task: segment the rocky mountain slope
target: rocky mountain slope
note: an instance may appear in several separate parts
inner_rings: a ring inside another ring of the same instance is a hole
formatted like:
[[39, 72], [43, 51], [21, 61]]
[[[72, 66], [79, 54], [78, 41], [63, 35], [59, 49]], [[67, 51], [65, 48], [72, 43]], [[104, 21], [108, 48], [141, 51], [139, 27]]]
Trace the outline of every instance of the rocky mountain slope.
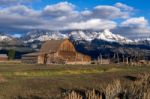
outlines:
[[117, 34], [113, 34], [113, 33], [106, 29], [107, 30], [102, 31], [104, 32], [88, 31], [82, 31], [78, 30], [64, 33], [63, 31], [63, 34], [60, 30], [60, 32], [56, 31], [52, 31], [36, 30], [32, 31], [27, 33], [23, 38], [23, 40], [25, 40], [27, 42], [32, 42], [36, 40], [40, 41], [44, 41], [52, 39], [62, 39], [69, 38], [74, 41], [79, 41], [83, 40], [91, 42], [92, 40], [97, 39], [103, 40], [111, 42], [126, 43], [133, 43], [133, 41], [129, 39]]

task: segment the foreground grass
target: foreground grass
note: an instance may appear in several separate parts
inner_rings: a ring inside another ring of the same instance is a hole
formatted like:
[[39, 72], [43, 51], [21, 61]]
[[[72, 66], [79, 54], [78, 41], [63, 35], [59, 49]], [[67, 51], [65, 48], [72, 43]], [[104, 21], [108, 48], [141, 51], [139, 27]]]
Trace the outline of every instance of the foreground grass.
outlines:
[[7, 77], [13, 77], [17, 76], [28, 77], [52, 77], [57, 76], [70, 75], [74, 75], [91, 74], [97, 74], [113, 72], [148, 72], [150, 71], [150, 67], [146, 66], [140, 67], [122, 66], [116, 65], [106, 65], [102, 66], [94, 65], [62, 65], [46, 65], [48, 66], [42, 65], [34, 65], [22, 64], [2, 63], [4, 64], [0, 64], [0, 75]]
[[22, 96], [26, 97], [28, 97], [24, 99], [29, 99], [28, 96], [42, 97], [40, 98], [32, 98], [35, 99], [46, 99], [52, 97], [56, 97], [65, 90], [70, 89], [99, 89], [115, 78], [121, 79], [122, 83], [130, 83], [131, 81], [125, 77], [130, 76], [135, 76], [140, 73], [146, 72], [150, 72], [150, 68], [149, 66], [143, 67], [136, 67], [120, 65], [105, 65], [101, 66], [95, 65], [47, 65], [31, 65], [23, 64], [17, 63], [19, 64], [11, 63], [1, 63], [0, 66], [0, 99], [19, 99], [18, 97]]

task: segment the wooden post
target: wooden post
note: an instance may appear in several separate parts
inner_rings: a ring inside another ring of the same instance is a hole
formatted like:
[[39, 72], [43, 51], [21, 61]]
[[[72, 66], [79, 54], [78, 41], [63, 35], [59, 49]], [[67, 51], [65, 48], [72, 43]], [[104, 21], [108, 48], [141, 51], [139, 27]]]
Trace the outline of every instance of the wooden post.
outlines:
[[83, 54], [82, 56], [82, 64], [83, 62]]
[[110, 64], [110, 54], [108, 54], [108, 60]]
[[102, 54], [100, 54], [100, 62], [102, 65]]
[[77, 54], [76, 52], [75, 59], [75, 65], [76, 63], [77, 58]]
[[115, 60], [116, 57], [115, 52], [113, 57]]
[[128, 56], [126, 59], [126, 64], [128, 64], [129, 63]]
[[122, 53], [123, 63], [124, 64], [125, 63], [124, 56]]
[[98, 55], [96, 62], [95, 60], [96, 64], [99, 64], [99, 60], [100, 60]]
[[117, 52], [117, 61], [119, 65], [119, 56]]
[[132, 64], [132, 58], [131, 56], [130, 60], [131, 66]]

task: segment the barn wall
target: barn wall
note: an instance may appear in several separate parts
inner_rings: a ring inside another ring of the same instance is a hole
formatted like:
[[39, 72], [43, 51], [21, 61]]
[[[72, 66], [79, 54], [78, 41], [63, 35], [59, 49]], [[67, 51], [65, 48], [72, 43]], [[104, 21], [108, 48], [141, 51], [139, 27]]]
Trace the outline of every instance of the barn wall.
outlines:
[[58, 56], [67, 61], [67, 62], [74, 61], [75, 61], [76, 53], [76, 51], [73, 44], [68, 40], [66, 40], [63, 42], [62, 43], [59, 48], [58, 51]]
[[50, 64], [53, 63], [53, 62], [55, 55], [54, 53], [49, 53], [51, 54], [47, 54], [46, 60], [46, 64]]
[[23, 62], [21, 63], [33, 64], [37, 64], [38, 62], [38, 57], [36, 56], [23, 56], [21, 60]]
[[37, 59], [38, 60], [38, 64], [45, 64], [45, 55], [39, 55]]
[[59, 48], [58, 51], [63, 51], [72, 52], [76, 52], [76, 51], [73, 44], [68, 40], [66, 40], [63, 42], [62, 43]]
[[7, 61], [9, 59], [6, 57], [0, 57], [0, 61]]
[[86, 62], [91, 61], [91, 58], [88, 56], [80, 53], [76, 53], [76, 61], [83, 61], [81, 62], [88, 61]]

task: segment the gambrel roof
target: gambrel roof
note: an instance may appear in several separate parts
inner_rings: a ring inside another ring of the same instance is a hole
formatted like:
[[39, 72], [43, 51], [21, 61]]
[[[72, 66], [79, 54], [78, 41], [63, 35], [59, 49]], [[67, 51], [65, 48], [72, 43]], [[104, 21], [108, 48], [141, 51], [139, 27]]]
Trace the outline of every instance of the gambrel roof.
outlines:
[[67, 39], [63, 39], [61, 40], [49, 40], [44, 43], [41, 48], [40, 52], [43, 53], [57, 52], [57, 51], [62, 43], [63, 42], [66, 40], [69, 40]]

